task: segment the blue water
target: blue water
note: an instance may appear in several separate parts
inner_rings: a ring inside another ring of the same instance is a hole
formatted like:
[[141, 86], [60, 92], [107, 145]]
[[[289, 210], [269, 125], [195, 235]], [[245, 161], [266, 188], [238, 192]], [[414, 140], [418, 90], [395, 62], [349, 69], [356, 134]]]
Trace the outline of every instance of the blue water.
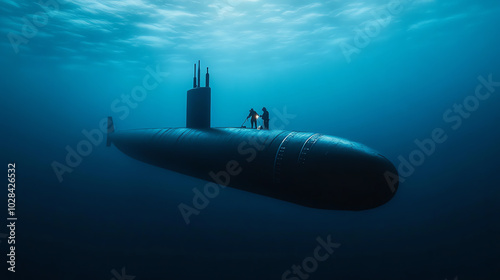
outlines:
[[[46, 2], [3, 0], [0, 6], [0, 48], [2, 143], [0, 148], [4, 167], [10, 162], [16, 162], [16, 272], [7, 274], [17, 279], [132, 279], [231, 279], [499, 279], [500, 245], [499, 207], [500, 107], [499, 1], [453, 1], [328, 1], [316, 2], [268, 0], [176, 1], [127, 0], [123, 1], [50, 1]], [[205, 182], [135, 161], [98, 138], [74, 168], [67, 165], [66, 155], [86, 139], [81, 130], [94, 131], [108, 114], [114, 117], [117, 129], [185, 126], [186, 90], [192, 87], [193, 62], [202, 59], [202, 75], [210, 66], [212, 94], [212, 126], [240, 126], [250, 108], [268, 107], [273, 119], [285, 111], [290, 117], [278, 124], [288, 130], [310, 131], [343, 137], [377, 149], [396, 165], [413, 160], [412, 171], [403, 165], [404, 180], [392, 201], [376, 209], [358, 212], [316, 210], [228, 188], [224, 189], [186, 226], [177, 205], [191, 202], [194, 188], [203, 188]], [[283, 276], [286, 271], [314, 255], [318, 237], [328, 239], [341, 245], [308, 274]], [[435, 128], [444, 133], [432, 151], [419, 152], [415, 141], [431, 138]], [[2, 269], [7, 273], [7, 240], [0, 237]], [[147, 79], [149, 90], [139, 91], [146, 77], [153, 77], [147, 68], [160, 71], [156, 79]], [[64, 165], [71, 171], [56, 175], [54, 162]], [[136, 99], [123, 101], [134, 92]], [[8, 233], [3, 225], [0, 234]]]

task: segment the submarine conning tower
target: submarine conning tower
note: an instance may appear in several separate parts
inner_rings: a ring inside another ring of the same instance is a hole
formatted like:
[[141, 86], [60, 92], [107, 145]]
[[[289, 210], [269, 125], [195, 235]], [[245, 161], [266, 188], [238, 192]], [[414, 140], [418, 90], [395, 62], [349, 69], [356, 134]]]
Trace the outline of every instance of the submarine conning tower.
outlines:
[[200, 70], [201, 68], [200, 61], [198, 61], [198, 70], [195, 62], [194, 67], [193, 88], [187, 91], [186, 125], [187, 128], [203, 129], [210, 128], [211, 114], [211, 89], [209, 86], [209, 77], [208, 68], [207, 66], [206, 81], [205, 87], [201, 87], [201, 81]]

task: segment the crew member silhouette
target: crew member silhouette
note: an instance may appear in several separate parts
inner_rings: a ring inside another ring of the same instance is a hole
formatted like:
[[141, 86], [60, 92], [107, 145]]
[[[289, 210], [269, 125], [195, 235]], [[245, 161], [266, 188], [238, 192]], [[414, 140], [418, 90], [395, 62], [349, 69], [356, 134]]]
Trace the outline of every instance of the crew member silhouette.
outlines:
[[255, 124], [255, 128], [257, 128], [257, 119], [258, 115], [256, 111], [255, 112], [253, 108], [252, 108], [248, 111], [250, 112], [248, 116], [247, 115], [247, 119], [250, 118], [251, 118], [251, 128], [254, 128], [254, 124]]
[[263, 112], [261, 116], [263, 120], [264, 124], [264, 129], [269, 129], [269, 113], [265, 107], [263, 107], [262, 110]]

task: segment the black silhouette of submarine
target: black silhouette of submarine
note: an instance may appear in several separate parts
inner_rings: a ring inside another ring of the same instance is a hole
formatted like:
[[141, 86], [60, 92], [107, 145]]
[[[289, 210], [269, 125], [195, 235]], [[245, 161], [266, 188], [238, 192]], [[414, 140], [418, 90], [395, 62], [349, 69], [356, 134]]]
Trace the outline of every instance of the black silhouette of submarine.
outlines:
[[[209, 85], [209, 75], [207, 70], [205, 87], [200, 87], [200, 64], [198, 60], [198, 80], [196, 76], [196, 63], [194, 66], [193, 89], [187, 90], [187, 116], [185, 128], [156, 128], [115, 131], [112, 117], [108, 118], [108, 132], [107, 145], [113, 144], [120, 150], [131, 157], [149, 164], [208, 181], [214, 181], [214, 174], [220, 177], [220, 171], [226, 172], [217, 183], [238, 189], [313, 208], [337, 210], [364, 210], [374, 208], [384, 204], [393, 197], [398, 187], [398, 173], [393, 164], [379, 153], [363, 145], [340, 138], [317, 133], [292, 131], [239, 128], [210, 128], [211, 104], [211, 89]], [[232, 176], [228, 177], [228, 170], [233, 171]]]

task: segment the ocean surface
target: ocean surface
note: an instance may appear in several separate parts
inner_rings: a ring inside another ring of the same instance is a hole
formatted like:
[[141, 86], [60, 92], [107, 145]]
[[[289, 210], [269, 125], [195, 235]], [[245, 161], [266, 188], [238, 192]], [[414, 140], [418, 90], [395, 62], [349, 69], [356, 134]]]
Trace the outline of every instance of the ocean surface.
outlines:
[[[0, 72], [1, 160], [7, 178], [9, 163], [15, 163], [15, 272], [8, 271], [11, 248], [7, 217], [8, 181], [4, 182], [1, 201], [0, 245], [1, 279], [157, 279], [289, 279], [391, 280], [500, 279], [500, 146], [500, 2], [461, 0], [290, 1], [276, 0], [162, 1], [133, 0], [117, 1], [50, 0], [28, 1], [3, 0], [0, 5]], [[140, 162], [123, 154], [114, 146], [106, 147], [101, 122], [112, 115], [117, 129], [185, 126], [186, 91], [192, 87], [193, 64], [201, 59], [202, 77], [209, 66], [212, 95], [212, 125], [216, 127], [240, 127], [250, 109], [268, 108], [272, 117], [281, 120], [273, 128], [324, 133], [362, 143], [382, 153], [400, 169], [401, 184], [393, 200], [375, 209], [356, 212], [313, 209], [225, 187], [187, 226], [178, 208], [179, 203], [192, 204], [193, 188], [202, 189], [206, 182]], [[314, 256], [321, 240], [335, 243], [335, 249], [323, 261]]]

